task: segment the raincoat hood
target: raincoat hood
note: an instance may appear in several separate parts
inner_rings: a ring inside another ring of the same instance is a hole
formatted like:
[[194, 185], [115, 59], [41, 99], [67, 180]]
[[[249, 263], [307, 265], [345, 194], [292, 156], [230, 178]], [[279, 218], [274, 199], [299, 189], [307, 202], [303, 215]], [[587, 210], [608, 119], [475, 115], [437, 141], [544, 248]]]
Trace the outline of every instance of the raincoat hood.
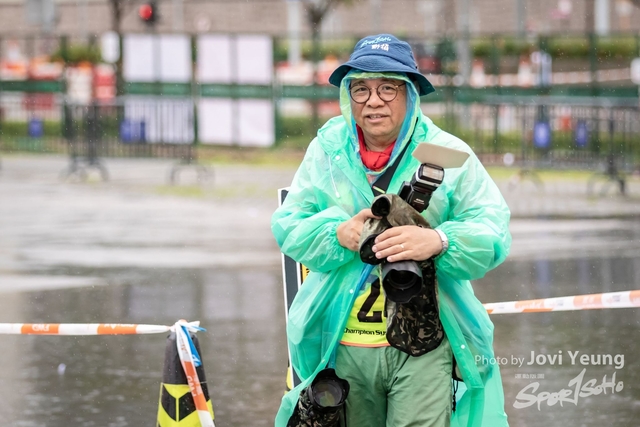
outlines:
[[[360, 158], [357, 127], [355, 119], [353, 115], [351, 99], [349, 93], [349, 89], [352, 81], [362, 79], [374, 79], [385, 78], [389, 79], [400, 80], [406, 83], [407, 92], [406, 101], [406, 114], [389, 160], [387, 166], [393, 164], [402, 149], [410, 140], [416, 124], [417, 119], [421, 113], [419, 106], [420, 99], [413, 83], [404, 73], [377, 73], [365, 72], [357, 70], [350, 70], [341, 82], [340, 89], [340, 107], [343, 118], [348, 125], [349, 139], [352, 148]], [[386, 169], [385, 167], [377, 171], [370, 170], [365, 167], [367, 174], [376, 176], [383, 173]]]

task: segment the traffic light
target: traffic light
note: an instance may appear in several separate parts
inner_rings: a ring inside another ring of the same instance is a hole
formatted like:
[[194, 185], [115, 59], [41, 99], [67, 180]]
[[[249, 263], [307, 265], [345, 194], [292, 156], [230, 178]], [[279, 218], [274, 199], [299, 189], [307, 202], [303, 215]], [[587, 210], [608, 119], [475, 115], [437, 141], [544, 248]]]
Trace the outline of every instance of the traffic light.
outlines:
[[146, 2], [140, 5], [138, 12], [140, 18], [146, 25], [153, 26], [156, 22], [158, 17], [157, 6], [155, 0], [150, 2]]

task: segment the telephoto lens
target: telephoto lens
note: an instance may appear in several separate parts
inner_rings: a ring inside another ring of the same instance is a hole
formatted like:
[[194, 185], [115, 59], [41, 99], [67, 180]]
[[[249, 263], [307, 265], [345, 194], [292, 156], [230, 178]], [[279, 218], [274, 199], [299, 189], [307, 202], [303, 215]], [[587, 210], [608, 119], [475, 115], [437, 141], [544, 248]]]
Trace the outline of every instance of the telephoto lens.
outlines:
[[400, 261], [398, 262], [385, 262], [382, 266], [382, 283], [386, 296], [392, 301], [398, 303], [406, 303], [419, 293], [422, 286], [423, 277], [421, 267], [414, 261]]
[[315, 379], [309, 387], [308, 394], [311, 402], [314, 407], [323, 412], [332, 411], [339, 411], [346, 400], [349, 390], [349, 383], [345, 380], [338, 377], [335, 373], [334, 369], [328, 368], [319, 372]]
[[349, 391], [349, 384], [346, 380], [339, 378], [336, 374], [334, 369], [328, 368], [319, 372], [309, 386], [300, 393], [300, 397], [293, 413], [286, 427], [340, 427], [341, 412], [345, 404]]

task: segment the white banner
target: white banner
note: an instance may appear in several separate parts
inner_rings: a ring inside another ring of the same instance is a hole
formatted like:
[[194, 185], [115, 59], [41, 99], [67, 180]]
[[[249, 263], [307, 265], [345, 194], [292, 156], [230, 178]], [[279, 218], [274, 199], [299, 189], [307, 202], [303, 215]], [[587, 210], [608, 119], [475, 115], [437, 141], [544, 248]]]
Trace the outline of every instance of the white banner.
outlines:
[[236, 43], [237, 61], [237, 75], [236, 82], [242, 84], [252, 84], [271, 85], [273, 77], [273, 45], [272, 40], [269, 36], [257, 35], [242, 35], [237, 37]]
[[262, 147], [274, 145], [275, 141], [274, 116], [274, 106], [271, 100], [245, 99], [237, 100], [238, 104], [238, 114], [237, 119], [239, 122], [239, 130], [238, 143], [243, 146], [260, 146]]
[[235, 143], [233, 127], [235, 122], [233, 113], [234, 103], [231, 99], [221, 98], [204, 98], [199, 101], [198, 108], [198, 133], [199, 141], [204, 144], [212, 144], [231, 145]]
[[630, 73], [632, 82], [636, 84], [640, 85], [640, 58], [637, 58], [632, 61], [631, 66]]
[[125, 80], [129, 82], [156, 82], [188, 83], [192, 77], [191, 45], [189, 36], [180, 34], [162, 35], [131, 34], [125, 35], [123, 45], [124, 50], [123, 65], [123, 75]]
[[164, 82], [183, 83], [191, 82], [192, 76], [191, 43], [189, 35], [177, 34], [159, 35], [160, 49], [160, 81]]
[[[273, 78], [273, 45], [271, 37], [264, 35], [240, 35], [236, 36], [220, 35], [202, 35], [197, 38], [197, 79], [199, 83], [210, 84], [240, 84], [271, 85]], [[273, 102], [269, 99], [201, 98], [198, 104], [198, 139], [204, 144], [235, 145], [265, 147], [275, 144], [275, 112]]]
[[133, 34], [129, 35], [125, 35], [123, 42], [123, 48], [124, 52], [123, 61], [123, 76], [125, 81], [134, 82], [153, 82], [156, 78], [154, 71], [153, 63], [155, 57], [154, 52], [155, 46], [153, 36], [144, 34]]
[[227, 35], [203, 35], [198, 37], [196, 44], [197, 48], [197, 80], [201, 83], [220, 83], [227, 84], [233, 82], [232, 60], [232, 44], [231, 37]]
[[[196, 80], [202, 84], [249, 84], [270, 86], [273, 79], [273, 42], [269, 35], [201, 35], [196, 40], [197, 54]], [[265, 147], [275, 144], [275, 108], [271, 99], [240, 99], [205, 97], [198, 100], [198, 135], [201, 143]], [[181, 34], [159, 35], [131, 34], [124, 37], [124, 79], [129, 82], [154, 82], [189, 83], [192, 77], [191, 44], [189, 36]], [[147, 142], [190, 143], [194, 141], [192, 105], [187, 100], [163, 98], [159, 101], [130, 97], [126, 104], [125, 113], [134, 140], [143, 140]]]
[[271, 146], [275, 141], [274, 117], [274, 106], [270, 100], [250, 99], [244, 99], [234, 100], [226, 98], [204, 98], [199, 101], [198, 119], [198, 134], [200, 142], [204, 144], [235, 145], [259, 147]]

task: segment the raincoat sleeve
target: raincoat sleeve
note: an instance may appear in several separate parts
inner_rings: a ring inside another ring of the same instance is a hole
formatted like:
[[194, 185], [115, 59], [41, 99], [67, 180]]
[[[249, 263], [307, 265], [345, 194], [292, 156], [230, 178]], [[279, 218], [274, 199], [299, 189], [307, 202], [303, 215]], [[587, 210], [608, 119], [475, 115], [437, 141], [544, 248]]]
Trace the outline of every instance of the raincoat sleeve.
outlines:
[[344, 209], [329, 202], [331, 196], [327, 193], [331, 190], [327, 170], [322, 166], [326, 161], [326, 155], [315, 139], [310, 145], [303, 161], [295, 175], [284, 202], [272, 216], [271, 225], [274, 236], [283, 253], [313, 271], [326, 272], [333, 270], [354, 259], [355, 253], [339, 244], [336, 232], [339, 224], [352, 218]]
[[500, 264], [508, 255], [511, 239], [508, 227], [510, 212], [498, 188], [475, 155], [471, 154], [462, 170], [453, 183], [448, 195], [450, 211], [446, 221], [436, 227], [447, 235], [449, 242], [449, 249], [435, 260], [438, 270], [456, 279], [471, 280], [483, 277], [487, 272]]

